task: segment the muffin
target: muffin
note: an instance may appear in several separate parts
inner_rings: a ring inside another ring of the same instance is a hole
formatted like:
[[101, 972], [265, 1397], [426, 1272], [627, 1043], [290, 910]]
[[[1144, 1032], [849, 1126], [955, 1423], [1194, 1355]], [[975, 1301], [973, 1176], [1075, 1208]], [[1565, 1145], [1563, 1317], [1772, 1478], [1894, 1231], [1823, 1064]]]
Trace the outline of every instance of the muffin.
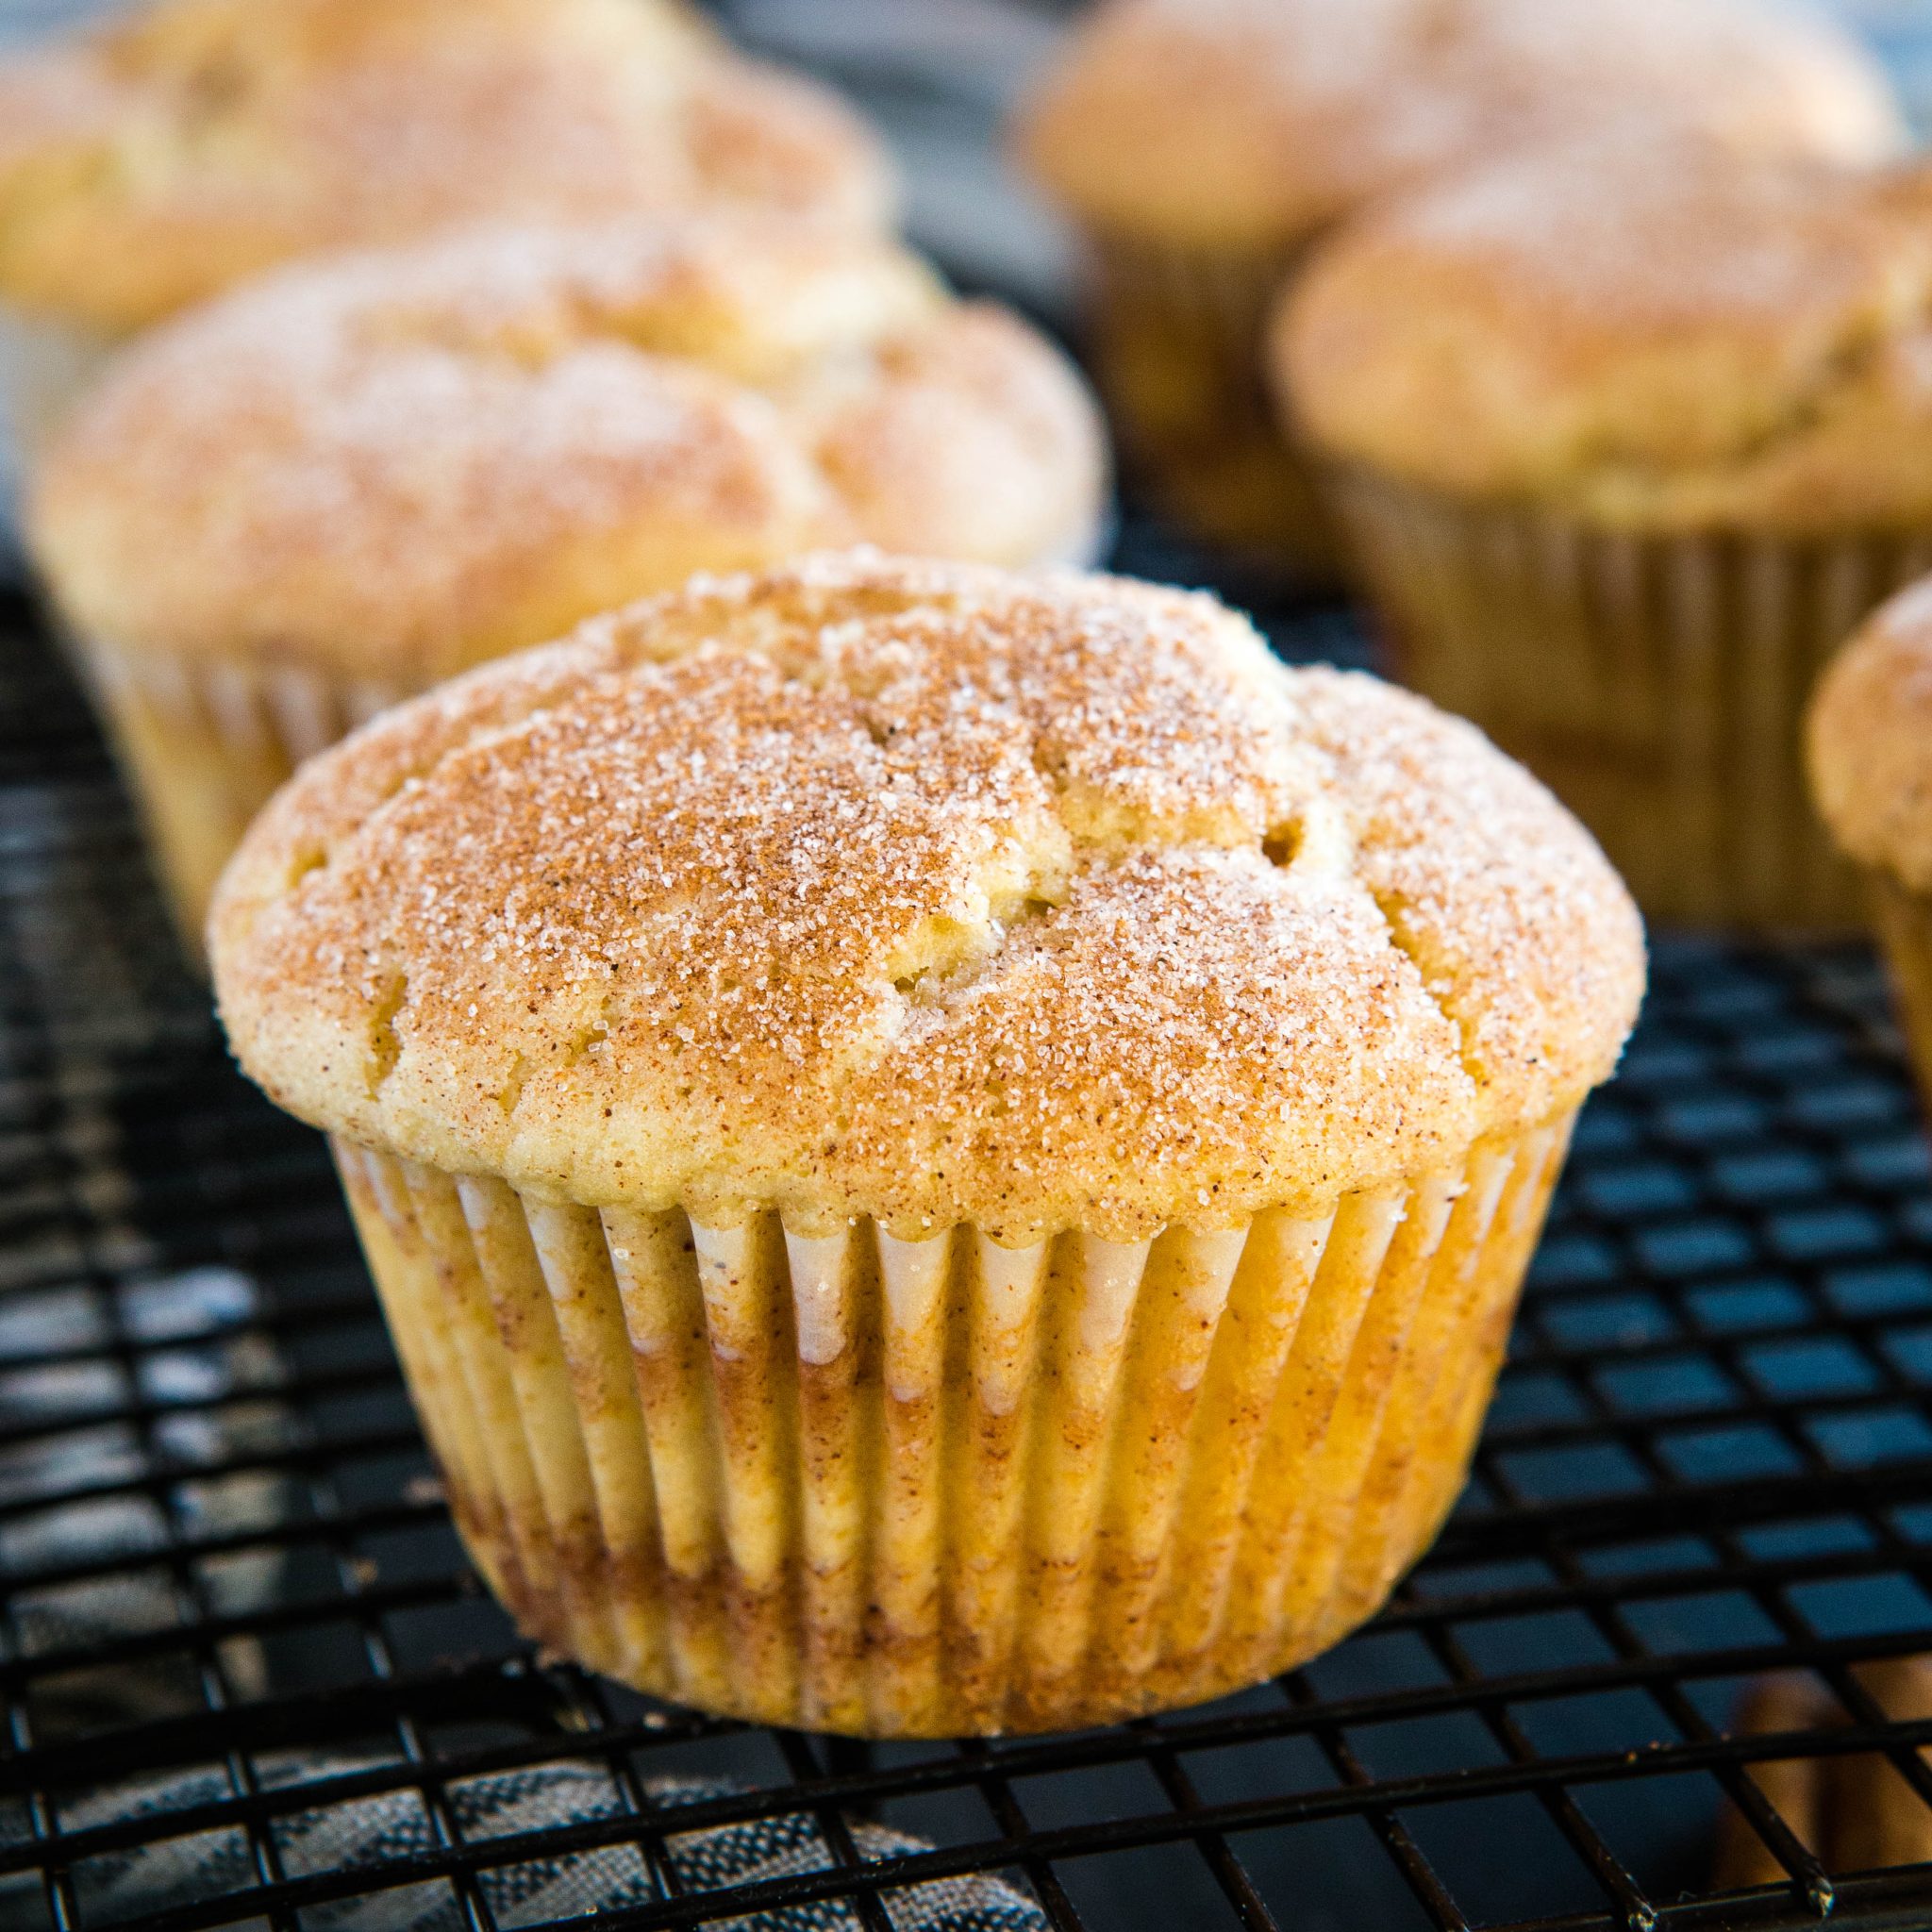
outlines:
[[891, 199], [880, 151], [847, 110], [811, 84], [731, 57], [672, 0], [162, 0], [120, 23], [0, 58], [0, 381], [18, 436], [35, 447], [112, 343], [277, 262], [325, 249], [396, 242], [477, 220], [591, 220], [635, 211], [749, 203], [871, 229], [884, 225]]
[[1826, 928], [1857, 922], [1855, 885], [1809, 814], [1798, 758], [1803, 706], [1823, 664], [1873, 607], [1932, 562], [1932, 170], [1853, 173], [1807, 163], [1747, 163], [1707, 144], [1595, 142], [1486, 167], [1370, 218], [1323, 254], [1286, 306], [1273, 345], [1301, 436], [1321, 459], [1407, 681], [1475, 723], [1541, 776], [1590, 824], [1650, 915], [1702, 924]]
[[1338, 553], [1307, 472], [1276, 432], [1260, 348], [1270, 304], [1319, 237], [1369, 204], [1491, 152], [1618, 118], [1702, 128], [1744, 150], [1873, 161], [1904, 144], [1898, 111], [1875, 65], [1834, 27], [1751, 0], [1112, 0], [1097, 9], [1022, 121], [1019, 143], [1033, 174], [1078, 223], [1091, 245], [1095, 349], [1123, 444], [1173, 509], [1213, 536], [1331, 574]]
[[1894, 599], [1875, 616], [1830, 667], [1810, 708], [1807, 745], [1812, 793], [1831, 833], [1863, 875], [1870, 909], [1883, 944], [1922, 1088], [1932, 1097], [1932, 584], [1921, 584]]
[[856, 541], [1009, 565], [1086, 558], [1105, 498], [1102, 434], [1089, 395], [1060, 354], [1003, 308], [951, 299], [921, 261], [885, 242], [770, 216], [679, 216], [558, 229], [496, 229], [295, 266], [155, 331], [125, 354], [49, 446], [28, 511], [31, 549], [95, 686], [142, 803], [185, 930], [198, 936], [213, 880], [252, 814], [300, 761], [383, 706], [493, 655], [556, 636], [588, 614], [681, 582], [692, 570], [755, 567], [817, 546]]
[[1030, 576], [857, 553], [691, 585], [423, 696], [307, 765], [252, 828], [217, 893], [209, 937], [222, 1012], [239, 1060], [279, 1104], [329, 1133], [407, 1373], [467, 1546], [529, 1636], [642, 1689], [715, 1711], [873, 1736], [937, 1736], [1086, 1724], [1210, 1696], [1294, 1664], [1367, 1617], [1433, 1535], [1461, 1484], [1574, 1110], [1614, 1064], [1641, 991], [1641, 933], [1628, 898], [1581, 827], [1470, 727], [1364, 675], [1284, 668], [1244, 623], [1208, 598], [1064, 572]]

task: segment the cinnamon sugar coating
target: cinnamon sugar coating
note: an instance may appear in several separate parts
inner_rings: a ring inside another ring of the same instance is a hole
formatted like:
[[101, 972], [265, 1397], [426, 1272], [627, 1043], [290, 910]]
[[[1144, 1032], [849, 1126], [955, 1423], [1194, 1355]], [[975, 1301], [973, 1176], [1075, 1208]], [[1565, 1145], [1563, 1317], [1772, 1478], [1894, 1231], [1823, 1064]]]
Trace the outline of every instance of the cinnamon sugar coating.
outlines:
[[1807, 759], [1813, 797], [1840, 846], [1865, 865], [1890, 874], [1917, 892], [1932, 891], [1932, 584], [1921, 583], [1895, 598], [1874, 616], [1832, 664], [1814, 697], [1807, 723]]
[[1298, 426], [1320, 452], [1464, 495], [1543, 501], [1607, 524], [1657, 530], [1738, 525], [1791, 532], [1919, 527], [1932, 512], [1932, 168], [1853, 171], [1796, 162], [1747, 161], [1706, 142], [1619, 140], [1580, 143], [1477, 169], [1368, 218], [1330, 244], [1295, 289], [1277, 324], [1274, 358]]
[[390, 713], [307, 767], [258, 821], [218, 891], [209, 940], [223, 1015], [242, 1065], [286, 1108], [355, 1141], [565, 1202], [689, 1209], [703, 1225], [733, 1225], [754, 1203], [783, 1208], [788, 1227], [835, 1227], [860, 1214], [909, 1239], [964, 1220], [1017, 1244], [1069, 1226], [1128, 1241], [1171, 1224], [1224, 1228], [1272, 1204], [1322, 1209], [1345, 1190], [1457, 1166], [1478, 1137], [1543, 1122], [1608, 1074], [1633, 1019], [1644, 976], [1640, 925], [1628, 898], [1588, 836], [1539, 786], [1466, 725], [1366, 676], [1281, 667], [1248, 625], [1208, 598], [1069, 573], [1035, 578], [854, 553], [691, 587], [481, 671]]
[[1429, 178], [1474, 157], [1627, 116], [1650, 130], [1672, 125], [1703, 130], [1743, 150], [1869, 161], [1904, 147], [1899, 112], [1874, 62], [1830, 25], [1752, 0], [1112, 0], [1095, 10], [1022, 123], [1020, 142], [1033, 169], [1057, 195], [1089, 220], [1121, 234], [1209, 247], [1267, 247], [1297, 237], [1370, 199]]
[[287, 662], [414, 686], [568, 628], [585, 615], [681, 582], [692, 570], [752, 567], [811, 548], [854, 541], [1013, 565], [1082, 555], [1092, 541], [1104, 493], [1104, 437], [1086, 389], [1058, 352], [1005, 309], [952, 300], [918, 260], [886, 242], [771, 217], [682, 216], [565, 229], [498, 229], [295, 267], [170, 325], [131, 349], [43, 455], [29, 517], [37, 557], [73, 625], [125, 649]]
[[675, 0], [160, 0], [121, 23], [0, 59], [0, 295], [110, 335], [135, 329], [289, 257], [334, 247], [394, 242], [477, 219], [586, 220], [625, 211], [749, 203], [876, 228], [890, 212], [891, 184], [880, 150], [850, 111], [812, 83], [730, 57]]

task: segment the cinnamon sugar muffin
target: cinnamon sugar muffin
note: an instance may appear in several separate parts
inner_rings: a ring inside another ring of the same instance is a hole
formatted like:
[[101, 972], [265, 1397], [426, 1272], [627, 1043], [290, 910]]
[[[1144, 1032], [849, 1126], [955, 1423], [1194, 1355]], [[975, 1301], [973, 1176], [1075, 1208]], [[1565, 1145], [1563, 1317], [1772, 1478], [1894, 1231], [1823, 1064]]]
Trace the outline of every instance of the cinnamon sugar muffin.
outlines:
[[1874, 604], [1932, 563], [1932, 170], [1853, 172], [1797, 162], [1744, 162], [1714, 146], [1655, 141], [1585, 144], [1476, 170], [1365, 221], [1325, 251], [1283, 310], [1274, 348], [1300, 433], [1324, 462], [1407, 681], [1479, 724], [1543, 777], [1591, 825], [1650, 914], [1704, 922], [1832, 926], [1857, 921], [1854, 885], [1808, 812], [1798, 758], [1803, 704], [1824, 662]]
[[1008, 564], [1081, 558], [1093, 542], [1104, 492], [1103, 441], [1090, 398], [1058, 352], [1004, 309], [951, 299], [919, 260], [888, 243], [771, 217], [684, 217], [562, 229], [498, 229], [295, 267], [158, 330], [126, 354], [48, 448], [27, 519], [37, 562], [87, 660], [142, 801], [186, 930], [198, 935], [209, 888], [248, 819], [295, 764], [378, 708], [486, 658], [558, 634], [586, 614], [680, 582], [694, 569], [759, 565], [817, 545], [854, 541]]
[[1887, 604], [1834, 662], [1818, 689], [1807, 721], [1807, 754], [1812, 794], [1835, 839], [1859, 869], [1885, 952], [1922, 1086], [1932, 1100], [1932, 583], [1921, 583]]
[[844, 108], [809, 83], [732, 57], [674, 0], [160, 0], [125, 20], [0, 58], [0, 360], [17, 427], [35, 444], [111, 342], [288, 258], [342, 246], [392, 242], [483, 219], [587, 220], [639, 210], [749, 203], [870, 229], [883, 225], [891, 197], [879, 148]]
[[855, 555], [689, 587], [469, 676], [391, 713], [305, 767], [251, 830], [218, 892], [209, 935], [223, 1016], [241, 1063], [280, 1104], [331, 1134], [374, 1273], [468, 1547], [528, 1633], [632, 1684], [714, 1710], [877, 1736], [942, 1735], [1084, 1724], [1209, 1696], [1298, 1662], [1367, 1617], [1430, 1539], [1460, 1486], [1575, 1108], [1614, 1065], [1642, 987], [1641, 936], [1630, 901], [1581, 827], [1471, 728], [1365, 676], [1283, 668], [1244, 623], [1209, 599], [1069, 573], [1037, 577]]
[[1103, 381], [1126, 447], [1181, 512], [1216, 536], [1291, 554], [1306, 567], [1332, 568], [1333, 545], [1307, 476], [1277, 434], [1259, 352], [1268, 308], [1313, 244], [1345, 216], [1485, 154], [1613, 120], [1703, 128], [1743, 150], [1872, 161], [1904, 144], [1898, 111], [1874, 63], [1834, 27], [1757, 0], [1111, 0], [1096, 8], [1023, 121], [1019, 141], [1030, 169], [1088, 232], [1096, 275], [1094, 313]]

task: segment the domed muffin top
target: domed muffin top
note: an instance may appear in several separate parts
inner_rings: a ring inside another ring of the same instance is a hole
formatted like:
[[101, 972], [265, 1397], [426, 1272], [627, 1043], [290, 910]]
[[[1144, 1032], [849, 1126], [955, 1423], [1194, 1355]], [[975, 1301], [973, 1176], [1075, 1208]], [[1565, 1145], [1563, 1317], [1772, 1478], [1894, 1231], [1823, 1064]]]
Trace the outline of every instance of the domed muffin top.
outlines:
[[1832, 663], [1813, 701], [1808, 722], [1808, 761], [1813, 796], [1840, 846], [1867, 865], [1890, 873], [1914, 891], [1932, 891], [1932, 582], [1921, 582], [1888, 604]]
[[1874, 61], [1824, 20], [1761, 0], [1112, 0], [1095, 10], [1022, 122], [1020, 142], [1036, 172], [1059, 197], [1102, 227], [1185, 245], [1250, 247], [1295, 238], [1365, 201], [1500, 149], [1627, 117], [1650, 131], [1672, 125], [1701, 130], [1746, 151], [1871, 161], [1905, 145], [1899, 111]]
[[1015, 565], [1084, 556], [1093, 540], [1104, 493], [1104, 439], [1091, 399], [1059, 352], [1002, 308], [952, 300], [920, 261], [885, 241], [772, 217], [680, 216], [564, 229], [493, 229], [293, 267], [168, 325], [128, 350], [42, 455], [28, 519], [38, 560], [72, 625], [125, 649], [298, 663], [406, 689], [564, 630], [586, 615], [679, 583], [694, 570], [749, 567], [861, 538], [891, 549]]
[[1327, 245], [1284, 305], [1274, 352], [1295, 421], [1317, 450], [1453, 492], [1553, 502], [1611, 523], [1663, 528], [1731, 524], [1785, 529], [1920, 525], [1932, 508], [1932, 168], [1861, 173], [1795, 162], [1747, 161], [1706, 142], [1614, 139], [1516, 157], [1452, 179], [1370, 216]]
[[891, 184], [879, 148], [848, 109], [812, 84], [731, 57], [675, 0], [161, 0], [123, 22], [0, 58], [0, 295], [110, 335], [137, 328], [295, 254], [408, 239], [475, 219], [587, 219], [640, 209], [749, 202], [874, 228], [889, 214]]
[[908, 1237], [967, 1219], [1017, 1244], [1067, 1225], [1130, 1240], [1173, 1222], [1226, 1226], [1272, 1203], [1323, 1208], [1345, 1190], [1458, 1163], [1474, 1139], [1542, 1122], [1608, 1074], [1633, 1018], [1644, 974], [1638, 917], [1593, 842], [1544, 791], [1466, 725], [1366, 676], [1281, 666], [1247, 625], [1208, 598], [1072, 574], [1039, 578], [856, 554], [691, 587], [472, 675], [379, 719], [304, 769], [254, 826], [218, 891], [209, 940], [222, 1012], [242, 1065], [291, 1111], [354, 1141], [588, 1205], [684, 1206], [708, 1225], [773, 1202], [808, 1225], [864, 1214]]

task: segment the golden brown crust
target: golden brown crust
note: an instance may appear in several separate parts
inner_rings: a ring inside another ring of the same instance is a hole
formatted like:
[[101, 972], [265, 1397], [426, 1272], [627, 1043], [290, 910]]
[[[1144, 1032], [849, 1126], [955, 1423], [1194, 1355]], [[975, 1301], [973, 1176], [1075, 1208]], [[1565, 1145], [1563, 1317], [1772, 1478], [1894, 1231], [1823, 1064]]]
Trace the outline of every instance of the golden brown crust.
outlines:
[[641, 209], [749, 204], [811, 213], [848, 226], [876, 228], [889, 211], [891, 190], [881, 151], [850, 113], [811, 83], [727, 57], [674, 0], [162, 0], [128, 21], [76, 40], [0, 58], [0, 293], [16, 304], [108, 333], [136, 329], [280, 260], [330, 247], [392, 242], [475, 219], [584, 220]]
[[1464, 725], [1370, 678], [1281, 667], [1245, 624], [1208, 599], [1073, 574], [1038, 578], [855, 554], [692, 587], [473, 675], [392, 713], [308, 766], [258, 821], [219, 891], [209, 938], [224, 1015], [241, 1062], [285, 1107], [354, 1141], [580, 1204], [686, 1207], [708, 1225], [733, 1225], [751, 1202], [776, 1203], [803, 1226], [864, 1214], [907, 1236], [966, 1220], [1016, 1242], [1069, 1226], [1135, 1240], [1170, 1222], [1221, 1227], [1277, 1202], [1318, 1208], [1356, 1186], [1455, 1167], [1479, 1135], [1541, 1123], [1608, 1074], [1633, 1017], [1644, 972], [1635, 909], [1589, 838], [1537, 784]]
[[561, 632], [588, 613], [679, 583], [693, 570], [747, 567], [858, 538], [910, 551], [1015, 564], [1072, 555], [1092, 537], [1105, 482], [1101, 429], [1087, 392], [1059, 355], [1003, 309], [951, 302], [917, 259], [884, 242], [771, 217], [686, 217], [562, 230], [497, 230], [295, 268], [171, 325], [133, 349], [44, 455], [31, 513], [37, 555], [69, 619], [82, 633], [137, 650], [295, 662], [410, 686]]
[[1085, 218], [1108, 230], [1191, 246], [1269, 248], [1311, 230], [1368, 198], [1429, 177], [1476, 156], [1627, 114], [1653, 128], [1668, 123], [1705, 130], [1747, 150], [1871, 161], [1904, 146], [1899, 112], [1874, 63], [1830, 25], [1741, 0], [1117, 0], [1097, 9], [1021, 125], [1022, 148], [1046, 185]]
[[1471, 173], [1369, 218], [1328, 245], [1288, 301], [1275, 329], [1275, 362], [1300, 430], [1325, 454], [1461, 495], [1545, 501], [1602, 522], [1657, 530], [1737, 526], [1793, 531], [1916, 527], [1932, 507], [1932, 169], [1857, 173], [1801, 163], [1747, 162], [1707, 144], [1614, 140], [1515, 158]]
[[1823, 679], [1809, 712], [1807, 749], [1812, 794], [1836, 841], [1853, 858], [1891, 874], [1917, 891], [1932, 891], [1932, 584], [1921, 584], [1896, 597], [1877, 614], [1838, 658]]

